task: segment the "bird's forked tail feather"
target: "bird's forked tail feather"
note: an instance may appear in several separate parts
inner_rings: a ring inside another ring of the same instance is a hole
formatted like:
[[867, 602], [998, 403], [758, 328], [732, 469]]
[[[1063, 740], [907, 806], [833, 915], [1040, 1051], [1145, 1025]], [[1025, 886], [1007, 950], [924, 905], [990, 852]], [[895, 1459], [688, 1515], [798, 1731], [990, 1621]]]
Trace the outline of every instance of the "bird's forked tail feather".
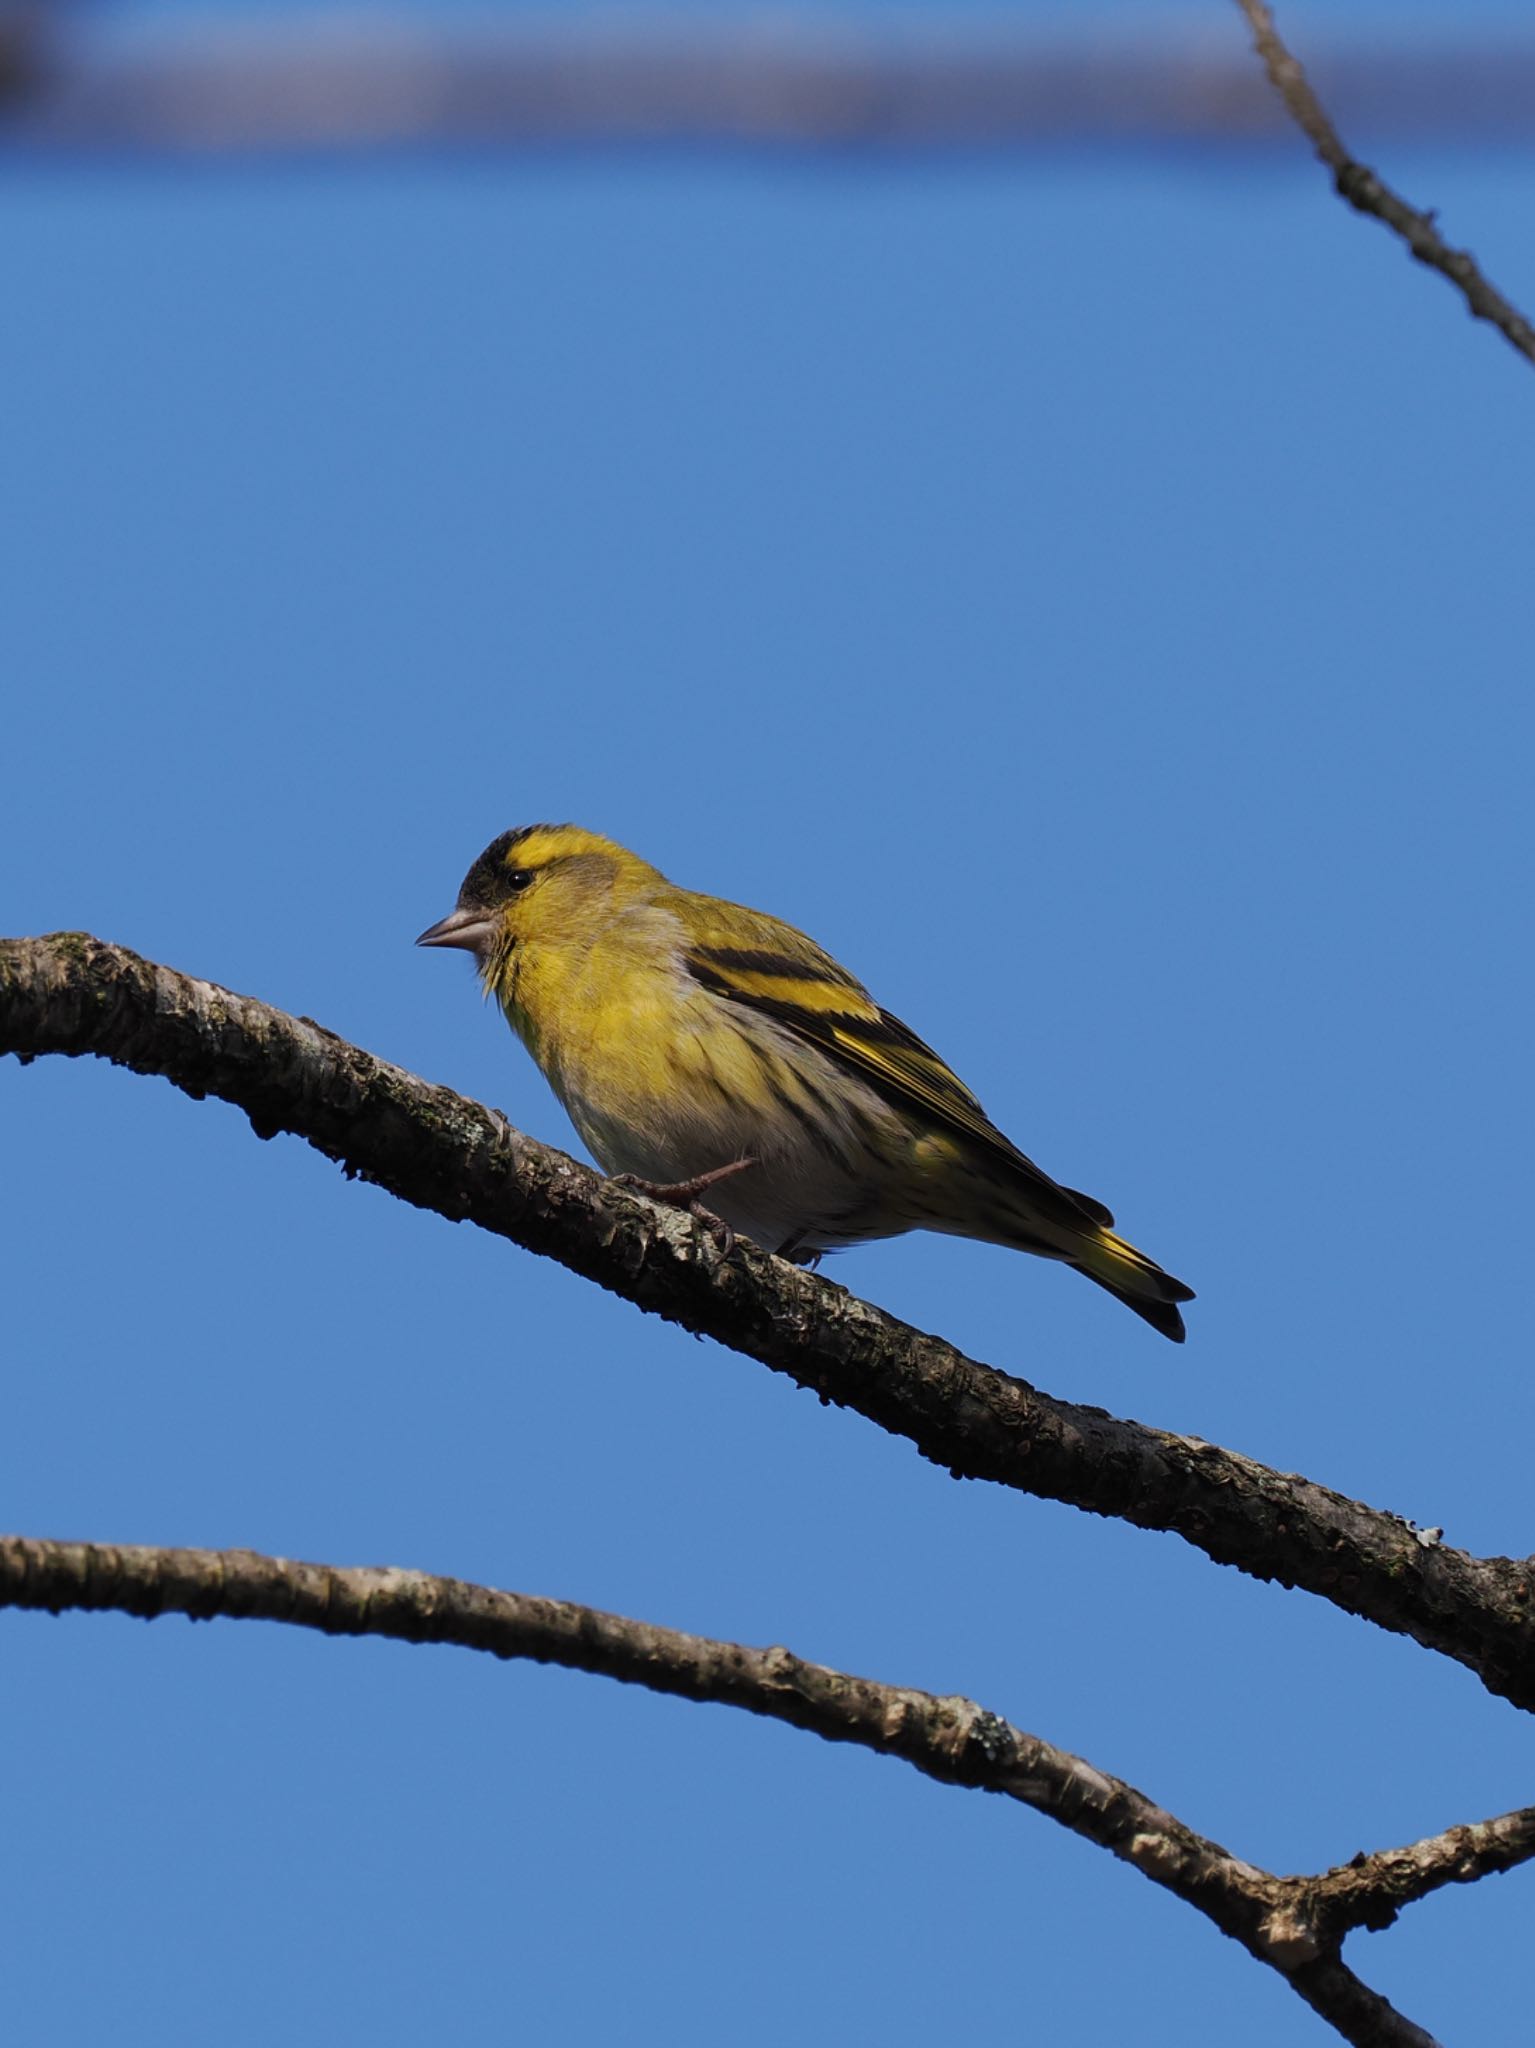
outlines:
[[1084, 1231], [1065, 1255], [1076, 1269], [1111, 1293], [1163, 1335], [1176, 1342], [1185, 1341], [1185, 1326], [1177, 1304], [1193, 1299], [1195, 1291], [1166, 1272], [1134, 1246], [1108, 1228], [1102, 1226]]

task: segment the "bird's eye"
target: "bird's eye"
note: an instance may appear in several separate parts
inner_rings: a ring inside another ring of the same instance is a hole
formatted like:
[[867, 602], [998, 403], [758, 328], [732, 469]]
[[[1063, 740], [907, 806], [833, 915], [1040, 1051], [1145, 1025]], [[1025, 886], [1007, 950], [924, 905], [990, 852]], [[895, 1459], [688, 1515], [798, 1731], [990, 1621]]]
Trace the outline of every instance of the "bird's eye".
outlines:
[[524, 870], [511, 870], [504, 876], [504, 886], [513, 894], [522, 892], [534, 879], [532, 871]]

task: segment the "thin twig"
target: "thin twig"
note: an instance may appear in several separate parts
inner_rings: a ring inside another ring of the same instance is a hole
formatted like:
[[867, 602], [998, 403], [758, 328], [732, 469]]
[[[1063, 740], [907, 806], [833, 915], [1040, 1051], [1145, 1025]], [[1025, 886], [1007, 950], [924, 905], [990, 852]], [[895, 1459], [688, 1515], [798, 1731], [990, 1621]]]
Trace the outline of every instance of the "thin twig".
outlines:
[[1321, 159], [1332, 172], [1336, 191], [1356, 210], [1379, 219], [1405, 241], [1414, 258], [1444, 275], [1462, 292], [1472, 316], [1492, 323], [1523, 356], [1535, 363], [1535, 327], [1489, 283], [1470, 254], [1450, 247], [1439, 234], [1434, 215], [1411, 206], [1346, 149], [1300, 64], [1280, 38], [1265, 0], [1236, 0], [1248, 22], [1270, 80]]
[[[250, 1552], [78, 1544], [0, 1537], [0, 1605], [46, 1611], [113, 1610], [148, 1619], [165, 1614], [279, 1621], [333, 1635], [375, 1635], [413, 1643], [441, 1643], [597, 1673], [668, 1695], [729, 1705], [901, 1759], [931, 1778], [1011, 1797], [1115, 1855], [1202, 1913], [1285, 1980], [1357, 2048], [1434, 2048], [1430, 2038], [1342, 1964], [1338, 1945], [1355, 1920], [1342, 1912], [1325, 1928], [1314, 1916], [1344, 1878], [1363, 1883], [1360, 1867], [1309, 1879], [1279, 1878], [1230, 1855], [1128, 1784], [965, 1699], [884, 1684], [803, 1660], [781, 1646], [762, 1650], [693, 1635], [554, 1599], [525, 1595], [397, 1568], [345, 1568], [296, 1562]], [[1535, 1853], [1535, 1830], [1512, 1816], [1460, 1832], [1468, 1837], [1502, 1829], [1499, 1869]]]
[[290, 1130], [356, 1175], [453, 1220], [465, 1219], [557, 1261], [649, 1310], [744, 1353], [908, 1440], [956, 1476], [985, 1479], [1183, 1537], [1215, 1560], [1311, 1592], [1468, 1665], [1492, 1691], [1535, 1709], [1535, 1643], [1529, 1562], [1473, 1558], [1397, 1517], [1229, 1451], [1055, 1398], [885, 1314], [835, 1284], [739, 1241], [727, 1256], [689, 1216], [617, 1187], [471, 1101], [378, 1060], [314, 1024], [77, 933], [41, 939], [0, 940], [0, 1054], [95, 1054], [142, 1073], [163, 1075], [197, 1099], [212, 1093], [244, 1109], [259, 1136]]

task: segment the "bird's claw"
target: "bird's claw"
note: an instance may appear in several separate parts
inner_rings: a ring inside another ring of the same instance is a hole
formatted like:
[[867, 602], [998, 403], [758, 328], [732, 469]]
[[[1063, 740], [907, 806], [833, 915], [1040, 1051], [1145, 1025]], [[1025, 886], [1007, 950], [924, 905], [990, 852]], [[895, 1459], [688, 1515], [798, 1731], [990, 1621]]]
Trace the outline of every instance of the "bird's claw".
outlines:
[[622, 1173], [612, 1177], [615, 1184], [633, 1189], [651, 1199], [670, 1206], [685, 1208], [714, 1244], [720, 1258], [728, 1257], [736, 1245], [736, 1234], [730, 1225], [699, 1199], [704, 1191], [718, 1182], [758, 1162], [749, 1156], [687, 1180], [674, 1183], [657, 1183], [631, 1173]]
[[729, 1256], [736, 1244], [736, 1233], [725, 1220], [709, 1209], [700, 1200], [694, 1199], [687, 1203], [688, 1212], [715, 1245], [719, 1257], [723, 1259]]

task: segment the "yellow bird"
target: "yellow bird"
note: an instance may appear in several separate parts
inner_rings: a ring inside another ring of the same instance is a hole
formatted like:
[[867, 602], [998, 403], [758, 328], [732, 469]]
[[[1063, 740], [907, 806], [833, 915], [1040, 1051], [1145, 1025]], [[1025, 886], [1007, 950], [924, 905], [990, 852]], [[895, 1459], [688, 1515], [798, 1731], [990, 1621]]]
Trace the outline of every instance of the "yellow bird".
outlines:
[[663, 1200], [708, 1204], [725, 1229], [801, 1263], [833, 1249], [922, 1228], [993, 1242], [1063, 1262], [1102, 1286], [1171, 1340], [1186, 1335], [1178, 1306], [1193, 1292], [1114, 1232], [1107, 1208], [1045, 1175], [989, 1121], [978, 1102], [942, 1060], [811, 939], [775, 917], [675, 886], [648, 863], [613, 842], [572, 825], [532, 825], [500, 834], [468, 870], [455, 908], [416, 943], [465, 949], [601, 1166]]

